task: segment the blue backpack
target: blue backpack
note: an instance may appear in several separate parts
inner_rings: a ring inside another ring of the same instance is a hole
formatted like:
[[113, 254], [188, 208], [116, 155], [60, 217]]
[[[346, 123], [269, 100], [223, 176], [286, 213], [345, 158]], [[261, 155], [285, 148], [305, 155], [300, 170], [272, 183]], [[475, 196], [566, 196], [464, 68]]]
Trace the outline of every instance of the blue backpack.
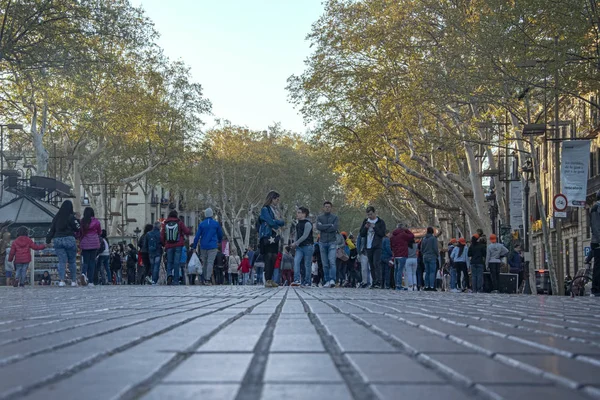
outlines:
[[160, 252], [161, 248], [160, 240], [156, 231], [152, 231], [154, 232], [151, 232], [146, 235], [146, 239], [149, 253], [155, 254], [159, 252]]

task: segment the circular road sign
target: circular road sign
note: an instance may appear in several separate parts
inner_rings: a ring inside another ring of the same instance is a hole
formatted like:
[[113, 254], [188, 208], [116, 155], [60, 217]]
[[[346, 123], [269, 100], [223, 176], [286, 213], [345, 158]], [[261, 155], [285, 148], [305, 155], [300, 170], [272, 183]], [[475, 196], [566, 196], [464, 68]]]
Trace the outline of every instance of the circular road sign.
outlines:
[[564, 211], [567, 209], [568, 202], [566, 196], [563, 194], [558, 194], [554, 196], [553, 202], [554, 210], [559, 212]]

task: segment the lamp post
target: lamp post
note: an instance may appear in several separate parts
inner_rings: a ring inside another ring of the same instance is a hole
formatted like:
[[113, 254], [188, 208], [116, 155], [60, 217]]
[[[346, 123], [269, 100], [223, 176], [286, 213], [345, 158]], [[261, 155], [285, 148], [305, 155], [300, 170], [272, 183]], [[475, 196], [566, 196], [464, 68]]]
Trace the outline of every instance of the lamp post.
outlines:
[[0, 191], [0, 205], [3, 199], [4, 179], [4, 129], [5, 127], [10, 130], [23, 130], [23, 124], [0, 124], [0, 177], [2, 183]]

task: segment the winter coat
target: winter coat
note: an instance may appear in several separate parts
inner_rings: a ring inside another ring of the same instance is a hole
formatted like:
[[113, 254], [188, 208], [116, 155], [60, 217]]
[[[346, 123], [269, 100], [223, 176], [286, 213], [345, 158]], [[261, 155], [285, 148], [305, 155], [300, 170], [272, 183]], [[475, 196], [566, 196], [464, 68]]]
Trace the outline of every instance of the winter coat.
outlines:
[[[179, 247], [183, 247], [185, 244], [185, 236], [190, 236], [191, 232], [179, 218], [173, 217], [169, 217], [165, 222], [161, 230], [161, 242], [164, 248], [167, 249]], [[179, 240], [175, 243], [168, 243], [166, 240], [166, 235], [165, 228], [166, 224], [171, 221], [177, 221], [179, 228]]]
[[96, 218], [92, 217], [90, 224], [88, 228], [84, 233], [82, 225], [77, 236], [80, 240], [80, 246], [81, 250], [96, 250], [100, 248], [100, 239], [102, 231], [100, 222]]
[[[374, 235], [371, 247], [371, 249], [377, 249], [382, 247], [382, 241], [385, 236], [386, 231], [386, 227], [385, 223], [381, 218], [377, 217], [377, 221], [374, 227]], [[364, 244], [360, 243], [368, 249], [368, 229], [366, 226], [368, 219], [365, 219], [362, 223], [360, 230], [361, 242], [364, 241]]]
[[9, 255], [9, 261], [15, 264], [27, 264], [31, 262], [31, 249], [36, 250], [41, 250], [46, 248], [45, 244], [38, 245], [33, 242], [28, 236], [19, 236], [12, 244]]
[[492, 263], [501, 263], [502, 261], [501, 259], [509, 253], [509, 250], [503, 245], [499, 243], [491, 243], [487, 245], [486, 258], [487, 264]]
[[408, 257], [408, 243], [414, 239], [414, 234], [408, 229], [399, 228], [393, 231], [392, 236], [390, 240], [393, 254], [394, 257]]
[[251, 268], [249, 260], [246, 256], [241, 262], [237, 269], [239, 271], [240, 269], [242, 273], [249, 273]]
[[229, 265], [228, 272], [230, 273], [237, 274], [238, 272], [238, 268], [240, 265], [240, 257], [236, 255], [236, 256], [233, 255], [229, 257], [228, 267]]
[[223, 231], [221, 225], [211, 217], [207, 217], [199, 225], [196, 233], [192, 247], [193, 249], [197, 249], [198, 241], [200, 241], [200, 248], [203, 250], [210, 250], [218, 248], [218, 244], [222, 241], [223, 235]]
[[470, 246], [468, 251], [468, 255], [471, 259], [471, 265], [477, 264], [480, 265], [485, 265], [485, 261], [487, 252], [486, 248], [486, 244], [478, 241], [476, 241]]

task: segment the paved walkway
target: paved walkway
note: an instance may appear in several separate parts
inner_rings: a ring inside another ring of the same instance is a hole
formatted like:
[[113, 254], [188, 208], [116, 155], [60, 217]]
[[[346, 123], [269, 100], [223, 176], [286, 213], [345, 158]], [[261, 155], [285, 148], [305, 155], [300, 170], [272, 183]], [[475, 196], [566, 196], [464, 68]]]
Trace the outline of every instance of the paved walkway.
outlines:
[[285, 399], [499, 399], [581, 399], [600, 398], [600, 300], [581, 298], [400, 292], [351, 289], [267, 289], [252, 287], [122, 287], [0, 289], [0, 399], [220, 399]]

